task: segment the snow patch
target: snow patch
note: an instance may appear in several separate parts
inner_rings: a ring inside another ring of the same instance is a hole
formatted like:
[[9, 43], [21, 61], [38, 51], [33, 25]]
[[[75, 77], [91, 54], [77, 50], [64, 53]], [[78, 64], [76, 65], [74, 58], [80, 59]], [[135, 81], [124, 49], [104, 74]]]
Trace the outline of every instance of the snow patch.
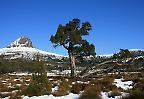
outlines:
[[131, 81], [122, 81], [125, 79], [115, 79], [114, 81], [114, 85], [116, 85], [119, 89], [119, 87], [125, 90], [132, 89], [133, 87], [132, 86], [133, 82]]
[[31, 96], [33, 97], [24, 96], [23, 99], [78, 99], [79, 95], [71, 93], [68, 95], [64, 96], [56, 97], [52, 95], [48, 95], [38, 96]]

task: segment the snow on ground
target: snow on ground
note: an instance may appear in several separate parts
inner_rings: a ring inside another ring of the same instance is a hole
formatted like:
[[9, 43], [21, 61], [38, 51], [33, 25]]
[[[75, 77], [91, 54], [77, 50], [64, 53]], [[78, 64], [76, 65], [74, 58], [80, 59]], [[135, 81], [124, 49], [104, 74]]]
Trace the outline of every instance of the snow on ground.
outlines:
[[57, 76], [57, 74], [55, 73], [49, 73], [48, 71], [47, 76]]
[[13, 72], [15, 73], [9, 73], [9, 75], [13, 75], [22, 76], [26, 75], [24, 76], [28, 75], [32, 75], [32, 73], [26, 73], [28, 72], [23, 73], [19, 73]]
[[104, 99], [117, 99], [117, 97], [113, 98], [112, 97], [108, 97], [108, 93], [106, 92], [101, 92], [101, 98]]
[[115, 96], [114, 98], [112, 97], [108, 97], [108, 92], [101, 92], [101, 98], [104, 99], [122, 99], [120, 98], [125, 97], [129, 95], [129, 93], [122, 93], [122, 95], [120, 96]]
[[[80, 95], [71, 93], [65, 96], [60, 96], [58, 97], [51, 95], [35, 96], [30, 97], [26, 96], [23, 96], [23, 99], [78, 99]], [[133, 88], [132, 86], [133, 82], [131, 81], [124, 81], [124, 79], [122, 78], [120, 79], [115, 79], [113, 83], [115, 85], [119, 88], [119, 87], [125, 90], [127, 90]], [[123, 96], [127, 96], [128, 94], [129, 93], [120, 92], [123, 94], [119, 96], [115, 96], [114, 98], [110, 97], [108, 97], [108, 94], [111, 92], [101, 92], [101, 94], [100, 94], [102, 98], [103, 99], [119, 99]], [[11, 75], [32, 75], [28, 73], [10, 73], [12, 74], [8, 74]], [[52, 88], [52, 93], [57, 91], [58, 90], [58, 86], [54, 86], [56, 87]], [[89, 82], [90, 81], [85, 82], [79, 81], [77, 81], [77, 83], [84, 83], [88, 84]], [[4, 80], [1, 82], [6, 83], [6, 81]], [[7, 98], [2, 98], [5, 99], [9, 99], [9, 97], [5, 97]], [[14, 79], [14, 81], [20, 80], [18, 79]], [[17, 84], [17, 86], [22, 86], [19, 84]], [[72, 84], [76, 83], [76, 82], [72, 82]]]
[[108, 57], [108, 58], [113, 56], [113, 54], [104, 54], [100, 55], [95, 55], [97, 56], [104, 57]]
[[[119, 87], [125, 90], [131, 89], [132, 87], [133, 82], [131, 81], [124, 81], [124, 79], [120, 78], [122, 79], [115, 79], [113, 84], [117, 86], [119, 89]], [[113, 97], [115, 98], [111, 97], [108, 97], [108, 93], [111, 93], [109, 92], [101, 92], [101, 95], [102, 99], [119, 99], [123, 96], [124, 97], [129, 95], [129, 93], [126, 93], [122, 92], [122, 95], [118, 96]]]
[[29, 55], [32, 59], [33, 55], [34, 55], [38, 53], [46, 55], [51, 55], [56, 57], [57, 58], [61, 58], [64, 56], [62, 55], [61, 55], [53, 53], [40, 50], [35, 48], [23, 47], [13, 47], [11, 48], [0, 48], [0, 55], [11, 55], [9, 54], [13, 55], [14, 53], [18, 53], [18, 52], [25, 56], [27, 56], [29, 53]]
[[89, 84], [90, 81], [82, 82], [84, 81], [75, 81], [77, 82], [72, 82], [72, 84], [78, 83], [85, 84]]
[[144, 51], [141, 49], [129, 49], [129, 51]]
[[57, 90], [58, 92], [59, 87], [58, 86], [54, 86], [56, 87], [52, 88], [52, 93], [56, 92]]
[[114, 82], [115, 85], [119, 88], [119, 87], [125, 90], [126, 90], [134, 88], [132, 86], [133, 82], [131, 81], [122, 81], [125, 79], [115, 79]]
[[9, 97], [4, 97], [6, 98], [1, 98], [4, 99], [9, 99]]
[[24, 96], [23, 99], [78, 99], [79, 95], [71, 93], [68, 95], [64, 96], [56, 97], [52, 95], [47, 95], [39, 96], [27, 97], [29, 96]]
[[[53, 76], [66, 75], [70, 74], [70, 70], [65, 70], [61, 72], [57, 70], [55, 71], [47, 72], [47, 76]], [[12, 73], [7, 73], [10, 75], [25, 76], [32, 75], [32, 73], [25, 72], [21, 73], [23, 72], [19, 73], [21, 72], [14, 72]]]

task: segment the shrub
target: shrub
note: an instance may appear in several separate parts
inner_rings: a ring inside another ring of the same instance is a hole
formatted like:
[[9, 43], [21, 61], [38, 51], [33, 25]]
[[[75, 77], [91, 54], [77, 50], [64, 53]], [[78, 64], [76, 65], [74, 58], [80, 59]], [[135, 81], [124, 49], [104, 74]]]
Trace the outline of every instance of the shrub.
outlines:
[[65, 80], [64, 80], [60, 82], [58, 91], [53, 93], [54, 96], [63, 96], [68, 94], [70, 90], [70, 88], [69, 83]]
[[144, 99], [144, 84], [143, 83], [140, 83], [136, 84], [130, 93], [131, 94], [127, 97], [122, 98], [124, 99]]
[[131, 94], [127, 97], [123, 97], [122, 99], [144, 99], [144, 93], [134, 94], [135, 93]]
[[41, 89], [39, 85], [32, 83], [30, 83], [27, 89], [25, 94], [29, 96], [30, 96], [37, 95], [35, 96], [41, 95], [40, 90]]
[[94, 85], [90, 85], [87, 89], [86, 88], [82, 94], [79, 99], [101, 99], [101, 98], [100, 94], [101, 90], [98, 86]]
[[26, 95], [32, 96], [35, 95], [39, 95], [50, 94], [51, 92], [52, 85], [51, 84], [47, 77], [47, 72], [46, 74], [45, 69], [43, 63], [39, 62], [37, 62], [36, 61], [35, 66], [34, 72], [32, 76], [32, 80], [28, 87], [26, 91]]
[[11, 88], [7, 88], [9, 87], [5, 84], [0, 83], [0, 92], [11, 92], [13, 90]]
[[9, 99], [22, 99], [21, 94], [20, 96], [19, 92], [15, 93], [13, 93], [10, 97]]
[[81, 90], [82, 92], [82, 86], [83, 88], [82, 84], [78, 83], [74, 83], [76, 84], [73, 84], [71, 88], [71, 92], [75, 94], [79, 94], [80, 92]]
[[102, 90], [107, 92], [110, 91], [113, 85], [112, 84], [114, 79], [109, 77], [106, 77], [98, 81], [98, 84], [101, 86]]

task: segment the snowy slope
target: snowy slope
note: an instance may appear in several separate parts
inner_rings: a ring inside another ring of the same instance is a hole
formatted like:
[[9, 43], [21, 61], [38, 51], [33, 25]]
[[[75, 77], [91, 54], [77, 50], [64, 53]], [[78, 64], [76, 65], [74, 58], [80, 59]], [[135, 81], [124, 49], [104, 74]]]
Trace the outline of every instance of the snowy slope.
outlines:
[[44, 51], [40, 50], [36, 48], [33, 48], [32, 42], [29, 38], [25, 36], [21, 36], [21, 37], [17, 39], [7, 46], [7, 48], [2, 48], [0, 49], [0, 53], [1, 57], [5, 58], [6, 59], [13, 59], [22, 58], [31, 59], [33, 60], [37, 58], [40, 58], [40, 60], [47, 60], [49, 58], [60, 58], [64, 57], [64, 56], [57, 54]]
[[[142, 49], [128, 49], [130, 52], [131, 53], [135, 55], [142, 55], [140, 54], [144, 53], [144, 50]], [[115, 54], [103, 54], [101, 55], [96, 55], [96, 57], [102, 57], [109, 58], [113, 56]]]
[[0, 51], [0, 55], [7, 56], [8, 56], [12, 59], [18, 58], [21, 57], [25, 57], [23, 58], [28, 57], [31, 59], [34, 59], [32, 58], [36, 55], [47, 56], [51, 56], [57, 58], [61, 58], [64, 56], [57, 54], [48, 52], [40, 50], [35, 48], [23, 47], [14, 47], [10, 48], [1, 48]]
[[101, 55], [96, 55], [98, 58], [98, 56], [101, 57], [105, 57], [109, 58], [113, 56], [113, 54], [103, 54]]

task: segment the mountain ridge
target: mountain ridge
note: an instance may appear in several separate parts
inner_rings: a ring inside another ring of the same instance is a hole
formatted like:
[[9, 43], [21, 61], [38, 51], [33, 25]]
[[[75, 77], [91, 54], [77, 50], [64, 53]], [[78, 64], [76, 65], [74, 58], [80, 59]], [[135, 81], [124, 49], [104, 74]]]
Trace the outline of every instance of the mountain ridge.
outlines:
[[[21, 36], [21, 37], [17, 39], [6, 47], [7, 48], [0, 48], [0, 55], [1, 55], [11, 58], [25, 57], [29, 58], [27, 57], [34, 59], [31, 57], [35, 57], [34, 56], [39, 54], [40, 56], [45, 57], [51, 57], [53, 56], [54, 59], [54, 57], [57, 58], [67, 57], [59, 54], [54, 53], [41, 50], [33, 47], [32, 42], [29, 38], [25, 36]], [[130, 52], [135, 53], [139, 53], [137, 54], [141, 53], [141, 51], [143, 52], [144, 50], [140, 49], [128, 49]], [[115, 54], [104, 54], [102, 55], [96, 55], [97, 58], [97, 56], [102, 57], [109, 57], [109, 58], [113, 56]]]

